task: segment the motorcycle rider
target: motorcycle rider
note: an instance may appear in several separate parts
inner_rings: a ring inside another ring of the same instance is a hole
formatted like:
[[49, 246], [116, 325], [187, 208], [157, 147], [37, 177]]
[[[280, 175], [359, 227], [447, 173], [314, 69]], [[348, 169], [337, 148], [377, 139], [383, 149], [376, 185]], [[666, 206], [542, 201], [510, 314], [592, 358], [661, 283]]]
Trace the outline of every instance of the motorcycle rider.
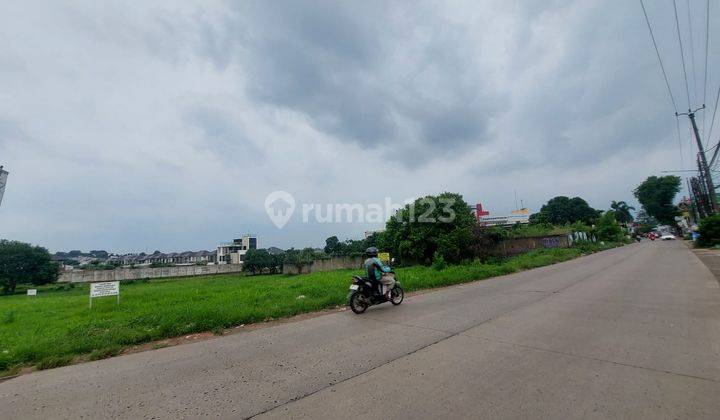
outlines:
[[391, 298], [390, 293], [390, 287], [394, 282], [394, 278], [389, 274], [384, 273], [391, 273], [391, 268], [383, 263], [378, 257], [378, 249], [375, 247], [368, 247], [365, 252], [367, 258], [364, 263], [364, 267], [368, 278], [375, 284], [380, 284], [381, 289], [381, 293], [385, 295], [389, 299]]

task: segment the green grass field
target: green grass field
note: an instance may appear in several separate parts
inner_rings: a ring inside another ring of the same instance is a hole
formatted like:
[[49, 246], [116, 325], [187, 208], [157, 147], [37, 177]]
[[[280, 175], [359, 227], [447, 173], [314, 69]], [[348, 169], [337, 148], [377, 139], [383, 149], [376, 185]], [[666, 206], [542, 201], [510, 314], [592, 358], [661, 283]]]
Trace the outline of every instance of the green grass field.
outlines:
[[[223, 275], [156, 281], [121, 283], [121, 305], [117, 305], [114, 297], [95, 299], [92, 310], [88, 308], [88, 285], [79, 285], [68, 291], [40, 291], [38, 296], [33, 298], [22, 295], [0, 297], [0, 372], [9, 373], [21, 366], [48, 368], [65, 365], [81, 354], [93, 360], [112, 356], [125, 347], [150, 341], [204, 331], [215, 331], [233, 326], [280, 318], [346, 304], [347, 291], [351, 274], [362, 274], [357, 270], [341, 270], [330, 272], [293, 276], [278, 275], [249, 277], [237, 275]], [[398, 276], [406, 291], [444, 286], [501, 275], [572, 259], [582, 254], [616, 246], [587, 245], [577, 248], [540, 250], [492, 264], [473, 263], [449, 267], [440, 271], [420, 266], [396, 269]]]

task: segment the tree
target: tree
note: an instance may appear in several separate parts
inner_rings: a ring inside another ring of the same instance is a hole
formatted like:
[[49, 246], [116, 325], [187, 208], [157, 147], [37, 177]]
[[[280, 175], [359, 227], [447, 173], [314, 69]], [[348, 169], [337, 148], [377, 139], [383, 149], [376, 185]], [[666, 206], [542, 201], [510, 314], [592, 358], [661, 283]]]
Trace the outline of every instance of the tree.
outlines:
[[56, 281], [59, 275], [58, 265], [53, 261], [48, 251], [44, 248], [17, 241], [0, 240], [0, 287], [2, 287], [2, 294], [9, 294], [14, 293], [17, 284], [23, 284], [41, 285]]
[[614, 211], [611, 210], [606, 212], [597, 220], [596, 229], [598, 239], [605, 241], [619, 242], [622, 238], [622, 230], [616, 219]]
[[613, 200], [610, 205], [611, 209], [615, 212], [615, 217], [618, 222], [627, 224], [633, 222], [634, 219], [631, 213], [631, 210], [635, 210], [635, 208], [628, 205], [625, 201], [621, 201], [617, 202]]
[[587, 224], [593, 224], [598, 218], [600, 211], [591, 208], [585, 200], [579, 197], [569, 198], [565, 196], [556, 196], [548, 201], [545, 205], [542, 206], [540, 212], [532, 215], [531, 220], [532, 223], [538, 223], [559, 225], [570, 224], [580, 221]]
[[317, 253], [313, 249], [308, 247], [301, 250], [296, 250], [292, 248], [285, 251], [284, 256], [283, 263], [285, 264], [294, 265], [297, 269], [299, 274], [302, 270], [303, 266], [311, 263], [318, 258]]
[[358, 240], [352, 239], [348, 239], [342, 242], [336, 236], [332, 236], [326, 239], [326, 244], [323, 250], [326, 255], [333, 256], [359, 256], [364, 254], [365, 250], [369, 247], [376, 247], [384, 251], [388, 247], [387, 240], [387, 236], [385, 232], [375, 232], [364, 239]]
[[436, 196], [429, 196], [421, 198], [401, 209], [389, 219], [386, 225], [386, 230], [382, 238], [388, 251], [406, 262], [417, 262], [428, 264], [432, 262], [436, 254], [448, 263], [457, 263], [472, 256], [472, 228], [476, 223], [475, 219], [461, 195], [446, 192]]
[[326, 244], [324, 248], [324, 252], [328, 255], [333, 256], [337, 255], [341, 255], [342, 245], [339, 240], [337, 236], [332, 236], [326, 239]]
[[720, 244], [720, 215], [712, 215], [700, 220], [698, 234], [699, 232], [698, 244], [702, 246], [712, 246]]
[[249, 272], [254, 275], [268, 271], [271, 273], [275, 273], [282, 268], [283, 254], [272, 255], [265, 249], [251, 249], [244, 255], [243, 262], [243, 271]]
[[669, 175], [660, 177], [654, 176], [650, 176], [634, 190], [634, 194], [645, 210], [647, 214], [655, 218], [661, 223], [667, 225], [675, 225], [675, 216], [679, 213], [673, 202], [675, 195], [680, 191], [681, 179], [677, 176]]

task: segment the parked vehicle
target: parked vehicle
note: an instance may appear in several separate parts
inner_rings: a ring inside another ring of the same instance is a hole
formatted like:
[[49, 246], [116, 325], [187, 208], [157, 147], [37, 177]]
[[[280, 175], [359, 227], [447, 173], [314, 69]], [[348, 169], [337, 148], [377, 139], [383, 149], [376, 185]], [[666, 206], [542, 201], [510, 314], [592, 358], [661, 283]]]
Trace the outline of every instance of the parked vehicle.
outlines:
[[660, 239], [664, 241], [667, 240], [674, 240], [677, 238], [673, 235], [668, 233], [661, 236]]
[[[352, 283], [349, 288], [348, 303], [352, 311], [357, 314], [362, 314], [368, 307], [384, 303], [388, 301], [394, 305], [399, 305], [404, 300], [404, 292], [399, 282], [396, 278], [395, 284], [390, 291], [391, 297], [389, 300], [385, 295], [381, 294], [378, 283], [374, 282], [367, 278], [355, 275], [352, 279]], [[394, 275], [396, 273], [390, 272]]]

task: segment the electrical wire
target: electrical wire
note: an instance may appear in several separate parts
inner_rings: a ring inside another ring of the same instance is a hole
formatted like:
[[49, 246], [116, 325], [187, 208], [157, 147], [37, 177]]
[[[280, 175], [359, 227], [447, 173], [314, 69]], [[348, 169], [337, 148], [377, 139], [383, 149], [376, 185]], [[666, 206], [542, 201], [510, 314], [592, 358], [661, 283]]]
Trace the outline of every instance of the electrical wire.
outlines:
[[690, 0], [686, 0], [687, 6], [688, 25], [688, 29], [690, 41], [691, 62], [692, 70], [692, 78], [694, 87], [693, 92], [693, 96], [694, 102], [692, 103], [697, 103], [698, 94], [697, 93], [696, 67], [695, 62], [694, 45], [693, 28], [691, 15]]
[[712, 116], [710, 128], [706, 137], [706, 138], [710, 139], [714, 126], [715, 117], [718, 106], [718, 102], [720, 99], [720, 86], [718, 86], [718, 91], [716, 97], [714, 108]]
[[674, 18], [675, 16], [677, 34], [680, 48], [683, 72], [686, 89], [687, 100], [688, 104], [688, 110], [692, 109], [691, 108], [690, 93], [688, 80], [685, 61], [684, 56], [684, 51], [681, 34], [680, 33], [678, 14], [677, 7], [677, 0], [673, 0], [674, 9]]
[[651, 38], [658, 60], [664, 79], [674, 110], [677, 115], [678, 111], [677, 105], [669, 83], [668, 77], [664, 66], [661, 57], [652, 28], [651, 24], [649, 20], [643, 0], [639, 0], [641, 5]]
[[[710, 0], [706, 0], [706, 26], [705, 49], [705, 67], [704, 72], [703, 95], [703, 105], [706, 104], [707, 85], [708, 69], [708, 59], [709, 37], [709, 22], [710, 4]], [[702, 117], [702, 121], [703, 133], [705, 133], [705, 123], [706, 119], [703, 111]]]
[[682, 142], [681, 137], [680, 131], [679, 116], [676, 115], [676, 124], [678, 141], [680, 154], [681, 168], [683, 170], [685, 170]]

